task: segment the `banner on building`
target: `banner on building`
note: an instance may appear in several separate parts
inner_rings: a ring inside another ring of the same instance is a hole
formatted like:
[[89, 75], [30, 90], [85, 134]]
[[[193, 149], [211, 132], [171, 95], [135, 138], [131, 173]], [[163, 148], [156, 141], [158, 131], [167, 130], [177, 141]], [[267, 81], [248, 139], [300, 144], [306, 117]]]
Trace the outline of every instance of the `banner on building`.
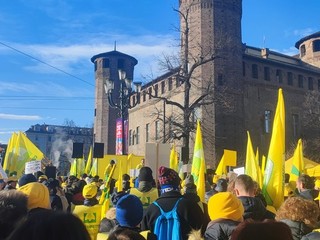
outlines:
[[124, 153], [122, 152], [123, 146], [122, 131], [123, 131], [122, 124], [122, 120], [123, 119], [120, 118], [116, 119], [116, 155], [121, 155]]

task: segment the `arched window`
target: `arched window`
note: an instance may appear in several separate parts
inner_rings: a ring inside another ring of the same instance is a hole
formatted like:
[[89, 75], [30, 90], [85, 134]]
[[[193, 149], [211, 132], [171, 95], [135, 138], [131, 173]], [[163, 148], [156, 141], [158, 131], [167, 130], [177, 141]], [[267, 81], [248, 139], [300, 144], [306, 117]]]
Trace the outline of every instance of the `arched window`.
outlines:
[[301, 57], [305, 56], [306, 54], [306, 50], [305, 45], [301, 45], [300, 49], [300, 53]]

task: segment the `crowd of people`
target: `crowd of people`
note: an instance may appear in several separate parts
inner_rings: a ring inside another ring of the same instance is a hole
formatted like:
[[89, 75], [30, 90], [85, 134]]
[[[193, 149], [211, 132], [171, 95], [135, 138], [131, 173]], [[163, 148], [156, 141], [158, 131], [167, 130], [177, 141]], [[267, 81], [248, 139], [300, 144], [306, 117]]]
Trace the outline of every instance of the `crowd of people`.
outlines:
[[307, 240], [320, 239], [319, 224], [320, 216], [318, 191], [315, 187], [315, 182], [313, 178], [307, 175], [301, 175], [295, 183], [286, 183], [285, 200], [279, 209], [268, 206], [259, 186], [250, 176], [244, 174], [240, 175], [231, 172], [226, 176], [215, 176], [213, 170], [208, 169], [206, 175], [206, 189], [205, 200], [201, 201], [192, 175], [186, 173], [183, 180], [175, 170], [161, 166], [157, 173], [158, 178], [154, 180], [154, 174], [148, 166], [140, 166], [137, 179], [131, 179], [127, 173], [122, 176], [122, 184], [115, 186], [116, 180], [112, 178], [112, 168], [115, 163], [110, 163], [105, 172], [104, 179], [84, 174], [79, 178], [73, 176], [65, 177], [49, 178], [41, 172], [34, 174], [25, 174], [18, 179], [14, 176], [9, 177], [6, 181], [0, 180], [0, 240], [33, 239], [89, 240], [124, 239], [160, 239], [185, 239], [198, 240], [202, 239], [225, 240], [249, 240], [253, 239], [296, 240]]

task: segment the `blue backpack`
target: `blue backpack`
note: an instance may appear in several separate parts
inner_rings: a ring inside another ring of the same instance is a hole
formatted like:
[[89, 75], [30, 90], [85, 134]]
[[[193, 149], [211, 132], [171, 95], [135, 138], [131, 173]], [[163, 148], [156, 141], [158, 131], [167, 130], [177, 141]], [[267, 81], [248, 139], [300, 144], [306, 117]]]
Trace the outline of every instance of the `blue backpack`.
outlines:
[[177, 208], [178, 204], [182, 198], [180, 198], [175, 204], [172, 210], [168, 212], [164, 212], [157, 202], [153, 202], [160, 210], [161, 214], [157, 217], [154, 228], [154, 234], [157, 235], [157, 239], [160, 240], [181, 240], [182, 238], [181, 236], [180, 221], [179, 217], [177, 213]]

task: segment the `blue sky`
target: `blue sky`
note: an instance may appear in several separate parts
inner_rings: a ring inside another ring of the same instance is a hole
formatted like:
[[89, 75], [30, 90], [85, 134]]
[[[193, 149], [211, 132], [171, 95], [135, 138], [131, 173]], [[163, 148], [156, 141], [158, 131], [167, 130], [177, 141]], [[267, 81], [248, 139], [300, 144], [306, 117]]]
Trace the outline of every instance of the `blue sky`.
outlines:
[[[94, 76], [93, 65], [89, 59], [94, 55], [113, 50], [115, 40], [117, 43], [117, 50], [136, 57], [139, 62], [135, 69], [135, 81], [143, 81], [143, 76], [156, 76], [160, 74], [157, 64], [157, 60], [162, 54], [175, 52], [178, 36], [174, 28], [178, 23], [178, 17], [172, 8], [178, 6], [178, 0], [163, 0], [159, 1], [145, 0], [38, 0], [17, 0], [13, 1], [2, 1], [0, 11], [0, 55], [1, 59], [0, 70], [0, 143], [6, 143], [14, 131], [25, 131], [32, 125], [41, 123], [61, 125], [66, 119], [73, 120], [78, 126], [91, 127], [93, 123], [94, 103]], [[248, 45], [258, 47], [266, 47], [279, 52], [291, 55], [298, 53], [294, 46], [295, 42], [302, 37], [314, 32], [320, 31], [319, 22], [320, 0], [310, 0], [303, 2], [296, 0], [243, 0], [242, 41]]]

